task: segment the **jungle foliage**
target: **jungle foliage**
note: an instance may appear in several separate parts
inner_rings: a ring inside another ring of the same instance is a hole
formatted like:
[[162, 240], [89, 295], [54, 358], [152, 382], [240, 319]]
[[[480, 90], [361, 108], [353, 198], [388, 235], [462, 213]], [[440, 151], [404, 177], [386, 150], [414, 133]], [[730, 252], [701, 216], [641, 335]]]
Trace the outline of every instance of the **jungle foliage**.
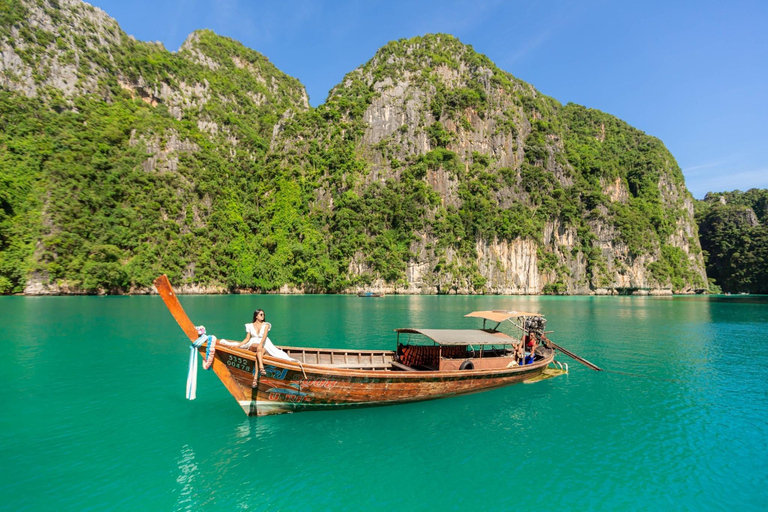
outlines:
[[696, 218], [698, 223], [702, 248], [704, 252], [708, 275], [724, 292], [737, 293], [768, 293], [768, 189], [751, 189], [745, 192], [737, 191], [721, 193], [708, 193], [703, 201], [697, 201]]
[[[596, 225], [612, 225], [633, 257], [656, 254], [650, 270], [660, 286], [682, 288], [701, 284], [684, 251], [667, 244], [683, 202], [665, 203], [659, 183], [685, 191], [681, 171], [662, 143], [607, 114], [572, 104], [562, 105], [515, 78], [451, 36], [439, 34], [392, 42], [343, 80], [320, 107], [309, 109], [302, 84], [276, 69], [263, 55], [209, 31], [197, 31], [177, 53], [129, 38], [114, 24], [106, 39], [72, 30], [62, 21], [56, 34], [31, 29], [24, 20], [30, 2], [13, 0], [0, 9], [0, 18], [19, 31], [16, 40], [7, 29], [0, 33], [34, 71], [39, 93], [33, 98], [8, 88], [0, 88], [0, 293], [21, 293], [30, 277], [79, 293], [120, 292], [149, 287], [153, 277], [165, 271], [174, 282], [228, 287], [232, 290], [277, 290], [287, 285], [315, 292], [334, 292], [380, 279], [405, 287], [406, 267], [417, 249], [431, 254], [433, 284], [449, 288], [465, 283], [480, 292], [487, 282], [477, 266], [477, 242], [528, 239], [538, 243], [539, 270], [556, 276], [547, 293], [566, 293], [567, 262], [578, 256], [586, 260], [588, 287], [610, 286], [610, 263], [597, 245]], [[382, 95], [377, 84], [407, 80], [427, 98], [420, 122], [398, 128], [391, 139], [373, 147], [364, 144], [366, 110]], [[460, 138], [474, 129], [469, 116], [494, 120], [494, 136], [511, 136], [522, 157], [512, 166], [502, 167], [491, 154], [462, 152]], [[67, 96], [47, 82], [53, 55], [78, 67], [78, 86], [96, 81], [88, 92]], [[575, 227], [580, 244], [572, 255], [542, 243], [547, 224]], [[430, 183], [439, 172], [450, 178], [457, 201], [447, 201]], [[423, 133], [430, 150], [421, 153], [409, 146], [414, 133]], [[64, 20], [68, 14], [48, 2], [40, 3], [52, 18]], [[614, 201], [604, 191], [616, 182], [629, 194]], [[374, 162], [384, 159], [387, 171], [372, 179]], [[455, 73], [457, 84], [446, 82], [445, 73]], [[172, 102], [163, 89], [183, 97]]]

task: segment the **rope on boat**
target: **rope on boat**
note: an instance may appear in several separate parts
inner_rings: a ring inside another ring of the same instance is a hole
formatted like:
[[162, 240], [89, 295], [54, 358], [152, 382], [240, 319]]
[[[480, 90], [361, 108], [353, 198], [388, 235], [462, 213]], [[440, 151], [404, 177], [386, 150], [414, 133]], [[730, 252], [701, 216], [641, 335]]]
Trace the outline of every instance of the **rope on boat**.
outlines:
[[307, 376], [306, 375], [305, 370], [301, 361], [297, 361], [301, 369], [305, 380], [307, 380]]
[[189, 366], [186, 390], [186, 398], [189, 400], [196, 400], [197, 379], [198, 361], [196, 355], [198, 348], [207, 342], [206, 355], [203, 363], [203, 367], [206, 371], [211, 368], [215, 353], [215, 347], [217, 340], [216, 336], [206, 335], [205, 326], [196, 327], [198, 334], [200, 334], [199, 338], [192, 343], [190, 347], [190, 353]]

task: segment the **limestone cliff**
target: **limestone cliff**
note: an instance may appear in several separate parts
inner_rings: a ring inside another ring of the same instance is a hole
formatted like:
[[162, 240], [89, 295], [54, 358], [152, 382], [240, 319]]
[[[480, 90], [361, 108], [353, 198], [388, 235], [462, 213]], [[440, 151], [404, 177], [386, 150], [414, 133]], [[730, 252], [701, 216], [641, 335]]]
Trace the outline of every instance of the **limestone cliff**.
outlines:
[[450, 35], [430, 35], [392, 42], [343, 79], [319, 108], [310, 108], [303, 85], [276, 69], [263, 55], [209, 31], [195, 31], [175, 54], [156, 43], [137, 42], [100, 10], [76, 0], [47, 1], [11, 0], [0, 16], [0, 107], [4, 121], [0, 127], [0, 182], [9, 184], [0, 194], [0, 293], [118, 293], [147, 291], [155, 274], [167, 271], [178, 285], [193, 291], [348, 292], [366, 288], [402, 293], [667, 293], [705, 287], [706, 280], [691, 200], [678, 165], [661, 142], [604, 113], [571, 104], [564, 106], [506, 72]]
[[768, 293], [768, 189], [751, 189], [745, 192], [737, 190], [723, 193], [708, 193], [704, 199], [696, 202], [696, 218], [699, 226], [701, 245], [706, 254], [707, 276], [722, 292], [762, 294]]
[[[428, 225], [411, 243], [404, 284], [378, 279], [371, 285], [384, 291], [427, 293], [454, 291], [461, 293], [616, 293], [620, 291], [691, 291], [705, 286], [706, 278], [693, 215], [693, 204], [677, 164], [660, 142], [610, 116], [574, 105], [563, 106], [503, 71], [467, 46], [448, 35], [434, 35], [394, 42], [381, 49], [372, 60], [349, 74], [331, 93], [324, 111], [341, 111], [350, 130], [358, 130], [357, 153], [367, 166], [353, 190], [363, 195], [367, 187], [399, 179], [427, 161], [421, 180], [439, 196], [440, 206], [426, 208]], [[437, 234], [433, 224], [451, 210], [471, 216], [479, 206], [488, 210], [474, 222], [487, 222], [491, 228], [475, 234], [472, 250], [457, 251], [458, 233]], [[534, 224], [531, 230], [499, 229], [494, 222], [521, 205], [531, 218], [513, 217], [517, 222]], [[349, 267], [351, 273], [371, 275], [376, 270], [359, 262]], [[319, 132], [310, 130], [303, 137], [317, 137]]]

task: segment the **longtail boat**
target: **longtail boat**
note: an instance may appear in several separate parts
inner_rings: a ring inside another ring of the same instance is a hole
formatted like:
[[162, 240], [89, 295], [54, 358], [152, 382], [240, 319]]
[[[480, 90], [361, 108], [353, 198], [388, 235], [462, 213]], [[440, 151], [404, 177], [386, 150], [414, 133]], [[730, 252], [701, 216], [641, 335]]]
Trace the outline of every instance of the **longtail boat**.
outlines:
[[382, 292], [364, 291], [362, 292], [358, 292], [357, 295], [358, 297], [369, 298], [379, 298], [384, 297], [384, 293]]
[[[522, 382], [533, 382], [567, 373], [567, 366], [555, 361], [555, 349], [544, 331], [545, 321], [541, 314], [512, 311], [477, 311], [464, 316], [483, 319], [483, 329], [442, 329], [398, 328], [396, 350], [374, 350], [280, 347], [292, 360], [273, 357], [265, 353], [263, 359], [266, 375], [258, 374], [255, 352], [217, 343], [214, 337], [205, 335], [186, 315], [166, 276], [162, 275], [153, 282], [170, 312], [198, 351], [249, 417], [303, 411], [389, 405], [441, 398], [484, 391]], [[513, 336], [499, 330], [500, 323], [510, 321], [519, 336]], [[488, 321], [497, 325], [487, 328]]]

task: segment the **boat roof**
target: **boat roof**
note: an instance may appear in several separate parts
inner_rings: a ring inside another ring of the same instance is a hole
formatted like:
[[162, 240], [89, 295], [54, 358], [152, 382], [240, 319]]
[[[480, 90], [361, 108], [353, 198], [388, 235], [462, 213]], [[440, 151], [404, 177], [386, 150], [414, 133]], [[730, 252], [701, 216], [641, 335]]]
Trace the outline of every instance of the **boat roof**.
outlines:
[[431, 329], [399, 328], [394, 331], [401, 333], [421, 334], [431, 339], [438, 344], [443, 345], [480, 345], [509, 344], [517, 342], [517, 340], [500, 331], [493, 331], [478, 329]]
[[538, 313], [525, 312], [510, 310], [493, 310], [491, 311], [477, 311], [469, 313], [464, 317], [474, 317], [481, 318], [497, 322], [501, 322], [510, 318], [527, 317], [543, 317], [543, 315]]

